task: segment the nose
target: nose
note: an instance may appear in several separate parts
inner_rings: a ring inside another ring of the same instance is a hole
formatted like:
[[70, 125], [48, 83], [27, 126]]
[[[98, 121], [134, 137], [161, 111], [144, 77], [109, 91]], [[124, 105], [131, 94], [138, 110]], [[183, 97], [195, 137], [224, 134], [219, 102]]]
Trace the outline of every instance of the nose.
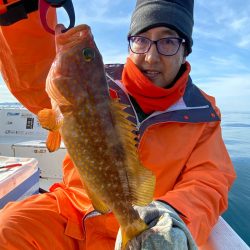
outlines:
[[156, 46], [157, 45], [153, 43], [150, 48], [148, 52], [146, 53], [145, 57], [145, 61], [150, 64], [156, 63], [159, 62], [160, 58], [160, 56], [157, 50]]

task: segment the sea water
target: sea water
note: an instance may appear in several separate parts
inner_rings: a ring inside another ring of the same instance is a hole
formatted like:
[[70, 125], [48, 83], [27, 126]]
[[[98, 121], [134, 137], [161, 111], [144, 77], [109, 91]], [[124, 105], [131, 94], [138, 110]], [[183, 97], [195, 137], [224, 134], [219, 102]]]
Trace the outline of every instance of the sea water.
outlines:
[[222, 126], [223, 136], [225, 143], [230, 155], [234, 165], [237, 174], [237, 178], [235, 181], [229, 194], [229, 207], [227, 211], [223, 214], [223, 217], [238, 234], [250, 247], [250, 111], [248, 112], [224, 112], [222, 115]]

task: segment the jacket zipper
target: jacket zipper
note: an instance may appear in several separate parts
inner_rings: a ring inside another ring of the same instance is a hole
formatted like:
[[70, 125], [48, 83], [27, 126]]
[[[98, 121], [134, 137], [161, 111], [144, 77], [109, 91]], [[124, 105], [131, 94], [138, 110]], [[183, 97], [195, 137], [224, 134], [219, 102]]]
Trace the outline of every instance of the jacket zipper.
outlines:
[[141, 122], [139, 121], [138, 116], [134, 107], [129, 96], [125, 90], [123, 86], [119, 80], [115, 80], [108, 76], [112, 81], [116, 81], [115, 82], [121, 89], [127, 97], [129, 101], [131, 107], [132, 107], [136, 120], [136, 132], [139, 132], [140, 128], [144, 122], [145, 122], [153, 117], [161, 114], [168, 113], [173, 111], [182, 110], [187, 110], [200, 109], [204, 109], [209, 108], [209, 105], [200, 106], [196, 107], [185, 107], [185, 109], [171, 108], [171, 107], [168, 109], [164, 111], [157, 111], [153, 113], [146, 118]]
[[127, 96], [129, 100], [131, 106], [135, 115], [136, 121], [137, 125], [136, 123], [136, 129], [138, 133], [139, 131], [139, 130], [143, 123], [152, 118], [153, 117], [157, 116], [161, 114], [168, 113], [173, 111], [182, 110], [189, 110], [200, 109], [204, 109], [209, 108], [209, 105], [207, 105], [196, 107], [187, 107], [184, 109], [171, 109], [171, 108], [164, 111], [156, 111], [150, 115], [141, 122], [139, 121], [138, 116], [132, 103], [128, 94], [125, 91], [125, 93]]

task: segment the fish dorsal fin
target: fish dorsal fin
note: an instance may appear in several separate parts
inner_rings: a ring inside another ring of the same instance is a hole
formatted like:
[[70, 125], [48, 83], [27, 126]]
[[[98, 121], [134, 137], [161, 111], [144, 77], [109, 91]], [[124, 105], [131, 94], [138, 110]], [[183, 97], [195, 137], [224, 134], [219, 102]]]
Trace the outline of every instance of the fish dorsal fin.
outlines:
[[131, 192], [134, 205], [145, 206], [152, 202], [155, 188], [155, 177], [153, 172], [143, 166], [140, 161], [139, 158], [136, 145], [136, 135], [132, 132], [137, 129], [135, 124], [127, 119], [130, 115], [123, 110], [129, 106], [119, 103], [118, 99], [112, 99], [111, 103], [116, 123], [116, 128], [124, 147], [124, 151], [126, 154], [126, 163], [127, 173], [129, 185]]

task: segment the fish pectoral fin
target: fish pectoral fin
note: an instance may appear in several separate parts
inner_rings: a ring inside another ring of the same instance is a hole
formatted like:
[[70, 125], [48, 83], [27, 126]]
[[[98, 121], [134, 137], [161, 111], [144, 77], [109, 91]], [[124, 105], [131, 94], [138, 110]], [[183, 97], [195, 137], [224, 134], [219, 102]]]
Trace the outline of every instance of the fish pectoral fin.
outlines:
[[37, 116], [40, 124], [43, 128], [51, 131], [55, 131], [58, 130], [61, 126], [61, 122], [59, 122], [57, 118], [56, 113], [53, 109], [44, 109], [40, 111], [39, 111]]
[[60, 148], [61, 140], [61, 136], [59, 131], [49, 131], [49, 133], [47, 139], [46, 145], [48, 150], [50, 151], [48, 152], [53, 152], [59, 149]]
[[52, 109], [42, 109], [44, 110], [39, 111], [37, 116], [40, 124], [43, 128], [49, 130], [49, 131], [46, 143], [47, 149], [50, 151], [48, 152], [53, 152], [59, 149], [60, 148], [61, 140], [61, 136], [59, 130], [62, 125], [62, 120], [59, 120], [57, 117], [56, 112]]
[[86, 190], [86, 192], [90, 199], [95, 210], [101, 213], [101, 214], [105, 214], [109, 212], [110, 212], [110, 208], [93, 192], [91, 190], [88, 186], [88, 185], [83, 179], [83, 184]]

